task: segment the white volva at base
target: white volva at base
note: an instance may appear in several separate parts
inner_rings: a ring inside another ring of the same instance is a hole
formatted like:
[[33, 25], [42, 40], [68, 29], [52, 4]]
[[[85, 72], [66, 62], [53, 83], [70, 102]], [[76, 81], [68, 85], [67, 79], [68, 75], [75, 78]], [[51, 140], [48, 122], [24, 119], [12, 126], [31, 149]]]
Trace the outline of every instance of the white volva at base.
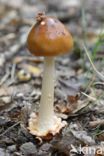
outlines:
[[59, 133], [60, 130], [67, 125], [66, 121], [62, 121], [61, 118], [59, 118], [54, 115], [52, 119], [54, 121], [48, 125], [47, 126], [47, 121], [46, 123], [42, 129], [39, 128], [38, 124], [38, 120], [39, 116], [35, 113], [33, 112], [30, 117], [29, 122], [29, 127], [28, 128], [31, 134], [32, 134], [39, 137], [44, 137], [48, 135], [48, 134], [52, 134], [53, 136], [58, 133]]

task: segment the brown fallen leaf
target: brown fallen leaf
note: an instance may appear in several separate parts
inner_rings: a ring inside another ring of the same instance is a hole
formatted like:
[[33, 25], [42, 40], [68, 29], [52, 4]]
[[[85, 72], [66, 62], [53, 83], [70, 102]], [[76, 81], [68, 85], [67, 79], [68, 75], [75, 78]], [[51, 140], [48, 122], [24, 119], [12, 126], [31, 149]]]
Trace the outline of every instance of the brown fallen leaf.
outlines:
[[71, 95], [68, 96], [68, 109], [71, 110], [72, 113], [75, 109], [77, 109], [79, 97], [77, 93], [75, 96]]
[[79, 97], [77, 93], [75, 96], [71, 95], [68, 96], [68, 99], [69, 103], [73, 104], [78, 102]]
[[63, 104], [63, 103], [59, 104], [56, 104], [55, 106], [55, 110], [56, 112], [68, 114], [71, 110], [68, 109], [67, 105]]
[[69, 95], [68, 98], [68, 103], [66, 104], [60, 103], [62, 104], [57, 104], [55, 107], [56, 112], [67, 114], [68, 114], [68, 115], [73, 113], [73, 111], [77, 108], [78, 104], [78, 102], [79, 96], [77, 95], [73, 96], [75, 95]]

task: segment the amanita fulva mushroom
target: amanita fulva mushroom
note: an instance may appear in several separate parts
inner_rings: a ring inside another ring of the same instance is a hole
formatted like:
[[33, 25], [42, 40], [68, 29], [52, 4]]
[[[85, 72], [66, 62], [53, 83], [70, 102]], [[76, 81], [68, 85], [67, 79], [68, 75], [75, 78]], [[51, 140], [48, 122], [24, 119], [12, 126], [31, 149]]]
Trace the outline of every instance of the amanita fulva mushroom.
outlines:
[[29, 125], [28, 129], [29, 129], [31, 134], [41, 137], [44, 137], [50, 134], [54, 135], [60, 131], [60, 129], [66, 125], [66, 122], [61, 120], [61, 118], [56, 117], [55, 113], [54, 112], [54, 77], [55, 73], [54, 68], [54, 57], [61, 54], [64, 54], [71, 50], [73, 46], [73, 40], [71, 35], [65, 27], [58, 19], [51, 17], [49, 17], [42, 13], [37, 14], [37, 20], [36, 24], [33, 25], [28, 35], [27, 42], [28, 48], [30, 52], [34, 55], [39, 56], [44, 56], [44, 69], [42, 87], [42, 93], [40, 103], [40, 107], [39, 112], [38, 114], [32, 113], [29, 120]]

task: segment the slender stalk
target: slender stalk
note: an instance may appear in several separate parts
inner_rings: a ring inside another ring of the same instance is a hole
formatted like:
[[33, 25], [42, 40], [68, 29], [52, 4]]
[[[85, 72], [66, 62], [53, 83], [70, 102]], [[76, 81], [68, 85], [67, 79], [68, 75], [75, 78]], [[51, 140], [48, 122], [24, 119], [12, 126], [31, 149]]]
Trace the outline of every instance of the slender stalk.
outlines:
[[45, 57], [44, 64], [43, 82], [42, 83], [42, 93], [40, 103], [39, 115], [39, 119], [38, 126], [39, 130], [43, 131], [47, 131], [47, 129], [48, 129], [54, 125], [53, 121], [55, 120], [53, 120], [54, 114], [54, 110], [53, 106], [54, 102], [54, 73], [55, 75], [54, 68], [54, 57]]

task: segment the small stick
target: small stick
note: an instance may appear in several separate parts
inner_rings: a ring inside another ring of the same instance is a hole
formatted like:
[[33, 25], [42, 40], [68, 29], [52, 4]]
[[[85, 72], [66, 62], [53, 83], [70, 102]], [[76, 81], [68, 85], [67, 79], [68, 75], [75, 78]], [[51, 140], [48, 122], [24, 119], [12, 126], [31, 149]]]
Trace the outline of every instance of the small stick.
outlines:
[[20, 124], [20, 122], [18, 122], [14, 124], [3, 132], [4, 133], [0, 134], [0, 137], [4, 135], [11, 130], [11, 129]]
[[8, 78], [10, 74], [10, 72], [8, 70], [7, 72], [2, 78], [0, 81], [0, 86], [2, 86], [2, 85]]
[[91, 127], [95, 127], [99, 125], [104, 125], [104, 119], [100, 120], [98, 120], [89, 122], [89, 126]]
[[83, 47], [90, 62], [95, 72], [102, 81], [104, 81], [104, 75], [101, 74], [96, 68], [91, 59], [87, 49], [83, 43]]
[[86, 94], [87, 93], [81, 92], [84, 96], [88, 97], [90, 100], [94, 101], [98, 100], [96, 98]]

